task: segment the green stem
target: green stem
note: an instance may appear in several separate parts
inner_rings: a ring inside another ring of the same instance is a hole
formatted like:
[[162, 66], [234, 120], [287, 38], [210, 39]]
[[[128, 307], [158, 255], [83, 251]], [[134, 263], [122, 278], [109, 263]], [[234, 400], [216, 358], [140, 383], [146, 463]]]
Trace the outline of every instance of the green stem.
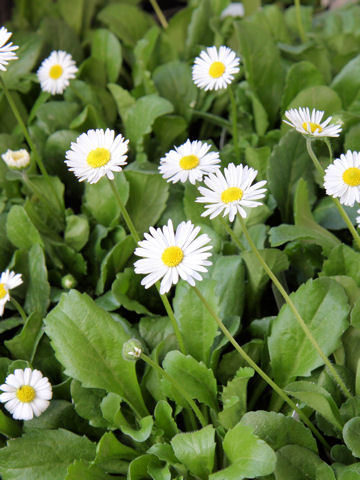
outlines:
[[327, 357], [324, 353], [299, 313], [295, 305], [277, 278], [263, 258], [251, 238], [249, 234], [244, 221], [242, 217], [239, 214], [239, 218], [243, 232], [252, 250], [260, 263], [281, 294], [291, 310], [302, 329], [314, 348], [325, 363], [333, 377], [340, 387], [347, 398], [353, 398], [351, 394]]
[[132, 221], [120, 196], [120, 195], [113, 181], [108, 178], [108, 181], [120, 207], [121, 212], [127, 226], [136, 244], [140, 241], [140, 238]]
[[[175, 334], [177, 338], [180, 350], [184, 355], [186, 352], [183, 340], [176, 320], [173, 311], [169, 302], [165, 294], [160, 294], [160, 289], [158, 281], [156, 287], [168, 315], [172, 324]], [[123, 203], [118, 191], [112, 180], [108, 179], [112, 190], [117, 200], [121, 210], [121, 212], [131, 234], [136, 244], [140, 241], [140, 238], [124, 204]]]
[[25, 312], [19, 303], [12, 297], [10, 297], [10, 300], [11, 302], [15, 307], [18, 311], [24, 323], [26, 322], [27, 318], [27, 316]]
[[186, 355], [186, 351], [182, 336], [177, 322], [174, 313], [167, 297], [166, 294], [162, 294], [160, 293], [160, 289], [159, 282], [157, 282], [156, 287], [163, 303], [171, 322], [178, 342], [180, 350], [184, 355]]
[[170, 375], [159, 365], [155, 362], [148, 356], [143, 353], [142, 352], [140, 358], [157, 371], [161, 375], [171, 383], [174, 387], [181, 395], [187, 402], [195, 414], [203, 428], [207, 425], [202, 413], [197, 405], [182, 387], [180, 383], [179, 383]]
[[56, 191], [51, 184], [50, 179], [47, 172], [37, 148], [35, 144], [31, 138], [29, 133], [18, 109], [6, 85], [2, 76], [0, 74], [0, 81], [6, 97], [12, 111], [19, 125], [28, 144], [38, 166], [42, 174], [49, 184], [50, 188], [53, 192], [56, 199], [60, 206], [61, 211], [62, 209], [61, 200], [59, 199]]
[[232, 127], [232, 131], [234, 148], [236, 157], [239, 159], [240, 155], [239, 147], [238, 142], [237, 119], [237, 108], [235, 96], [232, 87], [229, 87], [228, 89], [231, 102], [231, 109]]
[[[341, 216], [348, 228], [358, 248], [360, 249], [360, 237], [357, 231], [351, 221], [349, 217], [338, 199], [331, 196], [332, 200], [335, 204]], [[323, 179], [325, 172], [317, 158], [312, 148], [311, 143], [311, 139], [307, 137], [306, 144], [309, 155], [313, 161], [318, 171]]]
[[225, 127], [229, 129], [231, 129], [231, 123], [228, 121], [217, 115], [206, 112], [202, 112], [198, 110], [192, 110], [192, 113], [196, 116], [201, 117], [217, 125]]
[[150, 2], [157, 16], [160, 23], [165, 30], [168, 26], [168, 23], [165, 17], [156, 0], [150, 0]]
[[305, 43], [307, 39], [306, 40], [306, 36], [302, 21], [301, 11], [300, 0], [295, 0], [296, 18], [297, 25], [299, 33], [302, 43]]
[[329, 140], [327, 137], [324, 137], [324, 141], [326, 144], [328, 148], [329, 152], [329, 156], [331, 163], [333, 160], [333, 153], [330, 141]]
[[322, 444], [328, 449], [330, 448], [325, 439], [308, 418], [276, 383], [262, 370], [242, 348], [236, 341], [218, 316], [213, 310], [210, 305], [195, 285], [193, 288], [196, 293], [213, 318], [214, 318], [219, 327], [230, 342], [241, 356], [268, 384], [290, 407], [291, 409], [295, 410], [303, 421], [312, 431]]
[[240, 250], [245, 251], [246, 251], [246, 248], [245, 247], [238, 237], [234, 232], [232, 228], [228, 225], [227, 221], [222, 217], [219, 217], [224, 227], [227, 232], [231, 237], [235, 243], [236, 243]]

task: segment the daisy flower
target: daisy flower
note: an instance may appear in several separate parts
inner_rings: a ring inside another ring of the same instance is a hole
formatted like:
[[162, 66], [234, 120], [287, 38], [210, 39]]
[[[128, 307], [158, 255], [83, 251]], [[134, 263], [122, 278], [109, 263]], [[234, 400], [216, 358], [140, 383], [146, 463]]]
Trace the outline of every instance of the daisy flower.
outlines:
[[7, 70], [6, 66], [9, 61], [19, 58], [15, 55], [14, 50], [17, 50], [19, 47], [15, 45], [11, 42], [6, 44], [6, 42], [11, 38], [12, 33], [7, 31], [6, 27], [1, 27], [0, 32], [0, 70], [5, 71]]
[[239, 2], [232, 2], [221, 12], [220, 19], [223, 19], [227, 17], [243, 17], [245, 13], [244, 7], [243, 3]]
[[196, 57], [192, 70], [192, 77], [195, 85], [207, 91], [210, 90], [217, 90], [226, 88], [234, 79], [234, 74], [239, 73], [239, 64], [240, 60], [236, 55], [236, 53], [226, 46], [221, 46], [218, 51], [214, 45], [201, 52], [200, 56]]
[[53, 51], [48, 58], [43, 61], [38, 70], [37, 74], [42, 90], [53, 95], [58, 94], [62, 94], [69, 84], [69, 80], [75, 78], [76, 74], [78, 70], [72, 56], [64, 51], [58, 50], [60, 51]]
[[65, 162], [69, 168], [81, 181], [85, 180], [92, 184], [98, 182], [105, 174], [110, 180], [114, 180], [114, 176], [113, 172], [120, 172], [126, 163], [127, 155], [125, 155], [128, 149], [128, 141], [120, 134], [115, 137], [115, 131], [108, 129], [105, 131], [101, 129], [95, 129], [81, 134], [76, 141], [71, 143], [71, 149], [66, 152], [66, 158]]
[[175, 232], [171, 220], [169, 220], [167, 225], [161, 229], [150, 227], [150, 233], [144, 233], [145, 240], [139, 242], [134, 254], [143, 258], [135, 262], [135, 273], [144, 274], [148, 275], [142, 279], [141, 284], [148, 288], [162, 278], [160, 289], [160, 293], [163, 294], [169, 291], [172, 285], [177, 283], [180, 277], [191, 285], [195, 286], [195, 280], [202, 280], [201, 275], [197, 272], [207, 272], [206, 266], [213, 264], [206, 259], [211, 256], [212, 245], [208, 245], [210, 238], [205, 233], [197, 237], [201, 227], [196, 227], [189, 221], [180, 223]]
[[324, 188], [326, 189], [326, 193], [334, 197], [339, 197], [340, 203], [349, 206], [353, 206], [355, 202], [360, 202], [360, 153], [348, 150], [345, 154], [341, 154], [333, 163], [329, 165], [325, 171], [324, 182]]
[[5, 382], [0, 388], [4, 393], [0, 394], [0, 402], [5, 403], [5, 407], [12, 415], [15, 420], [31, 420], [34, 415], [38, 416], [49, 407], [49, 401], [52, 397], [52, 388], [47, 377], [43, 377], [42, 373], [39, 370], [28, 368], [23, 369], [17, 369], [11, 374], [6, 377]]
[[13, 151], [9, 149], [5, 153], [1, 155], [2, 158], [7, 165], [11, 168], [15, 168], [20, 169], [24, 168], [28, 166], [30, 162], [30, 156], [26, 149], [21, 149], [17, 151]]
[[338, 137], [340, 134], [342, 129], [340, 124], [333, 124], [329, 125], [333, 117], [328, 117], [325, 121], [321, 122], [324, 112], [313, 109], [311, 113], [308, 107], [305, 108], [291, 109], [285, 112], [285, 115], [288, 120], [282, 120], [286, 123], [294, 128], [299, 132], [303, 134], [315, 137]]
[[243, 207], [255, 207], [262, 204], [257, 201], [265, 196], [266, 189], [262, 188], [267, 182], [262, 180], [251, 186], [258, 172], [251, 167], [240, 165], [235, 166], [232, 162], [224, 170], [224, 175], [219, 169], [215, 174], [211, 174], [203, 180], [208, 188], [202, 187], [198, 188], [203, 197], [197, 197], [196, 202], [208, 204], [205, 207], [206, 211], [202, 213], [202, 217], [210, 215], [210, 220], [223, 212], [223, 216], [228, 215], [231, 222], [233, 221], [237, 212], [245, 219], [247, 215]]
[[4, 311], [5, 305], [10, 298], [9, 290], [15, 288], [23, 283], [21, 278], [21, 274], [16, 274], [12, 271], [7, 270], [1, 274], [0, 279], [0, 316], [2, 316]]
[[180, 181], [184, 183], [188, 180], [193, 184], [202, 179], [203, 175], [213, 173], [219, 168], [218, 164], [220, 161], [218, 152], [208, 152], [212, 145], [198, 141], [192, 142], [188, 139], [184, 144], [166, 153], [164, 157], [160, 159], [160, 163], [159, 170], [163, 177], [174, 183]]

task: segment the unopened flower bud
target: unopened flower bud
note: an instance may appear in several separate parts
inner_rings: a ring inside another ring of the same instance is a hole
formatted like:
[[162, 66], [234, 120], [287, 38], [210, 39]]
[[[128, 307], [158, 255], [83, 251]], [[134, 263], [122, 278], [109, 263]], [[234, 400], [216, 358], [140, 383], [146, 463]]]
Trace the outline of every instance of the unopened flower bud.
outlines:
[[77, 283], [77, 280], [70, 274], [66, 274], [68, 275], [63, 276], [61, 280], [62, 287], [65, 289], [71, 290], [70, 289], [75, 287]]
[[136, 361], [141, 355], [142, 351], [142, 347], [141, 343], [137, 339], [133, 338], [123, 344], [122, 354], [124, 359], [130, 361]]
[[30, 162], [30, 156], [26, 149], [22, 149], [15, 151], [8, 149], [6, 153], [2, 154], [1, 156], [5, 163], [11, 168], [22, 169], [28, 166]]

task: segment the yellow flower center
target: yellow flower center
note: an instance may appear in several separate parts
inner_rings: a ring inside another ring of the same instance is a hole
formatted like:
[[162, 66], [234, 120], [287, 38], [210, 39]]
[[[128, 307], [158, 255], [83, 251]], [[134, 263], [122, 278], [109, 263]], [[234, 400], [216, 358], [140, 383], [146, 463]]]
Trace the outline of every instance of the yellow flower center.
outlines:
[[195, 155], [191, 155], [193, 154], [189, 155], [188, 155], [181, 158], [179, 163], [181, 168], [185, 170], [189, 170], [194, 168], [198, 166], [199, 164], [199, 158]]
[[96, 168], [106, 165], [109, 162], [111, 155], [109, 150], [104, 148], [97, 148], [89, 152], [87, 158], [87, 162], [91, 167]]
[[318, 124], [310, 122], [303, 122], [302, 125], [303, 129], [310, 133], [314, 133], [317, 129], [320, 134], [323, 130], [322, 127]]
[[169, 267], [174, 267], [181, 263], [182, 260], [184, 255], [182, 250], [180, 247], [176, 246], [172, 246], [165, 249], [161, 257], [164, 264]]
[[12, 160], [17, 161], [21, 160], [22, 158], [23, 160], [24, 154], [22, 152], [18, 151], [17, 152], [13, 152], [12, 156]]
[[32, 401], [35, 398], [36, 394], [34, 388], [28, 385], [23, 385], [18, 389], [16, 393], [16, 397], [22, 402], [24, 403], [28, 403]]
[[218, 78], [222, 76], [224, 74], [225, 70], [225, 66], [222, 62], [218, 61], [216, 61], [212, 63], [209, 69], [209, 75], [214, 78]]
[[344, 171], [342, 178], [345, 183], [350, 186], [359, 186], [360, 184], [360, 169], [355, 167], [350, 167]]
[[222, 192], [221, 197], [221, 201], [227, 204], [228, 203], [233, 202], [239, 200], [241, 200], [243, 196], [243, 192], [240, 188], [236, 187], [230, 187]]
[[63, 73], [63, 69], [60, 65], [56, 64], [58, 65], [54, 65], [50, 68], [49, 75], [50, 77], [55, 80], [59, 78], [60, 78]]
[[6, 289], [4, 284], [2, 282], [0, 285], [0, 299], [3, 299], [7, 294], [8, 293]]

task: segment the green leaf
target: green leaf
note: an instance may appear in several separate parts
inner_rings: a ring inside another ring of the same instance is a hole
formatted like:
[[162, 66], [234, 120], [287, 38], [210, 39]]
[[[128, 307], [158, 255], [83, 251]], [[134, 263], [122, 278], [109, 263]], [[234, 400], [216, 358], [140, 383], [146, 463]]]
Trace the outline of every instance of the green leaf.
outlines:
[[79, 112], [79, 106], [76, 102], [59, 101], [61, 102], [53, 101], [49, 101], [39, 107], [37, 111], [36, 116], [41, 127], [44, 128], [49, 135], [59, 130], [68, 128], [70, 124]]
[[115, 35], [129, 47], [134, 47], [138, 41], [144, 36], [147, 31], [154, 23], [152, 17], [134, 5], [132, 5], [125, 3], [117, 3], [106, 6], [98, 15], [98, 19], [109, 27], [110, 30], [115, 33]]
[[[332, 197], [325, 197], [320, 200], [317, 204], [313, 212], [314, 218], [320, 225], [327, 229], [334, 230], [339, 230], [347, 228], [347, 226], [345, 222], [341, 216], [334, 202]], [[356, 225], [357, 209], [357, 204], [352, 207], [343, 205], [343, 207], [350, 219], [353, 224]], [[358, 148], [345, 147], [347, 149], [356, 150], [360, 150], [360, 143]], [[359, 136], [357, 133], [357, 139]]]
[[19, 248], [30, 250], [33, 245], [37, 243], [42, 246], [44, 245], [38, 231], [30, 219], [24, 208], [18, 205], [14, 205], [8, 213], [6, 227], [7, 231], [7, 235], [12, 244]]
[[128, 466], [128, 461], [132, 460], [138, 456], [138, 453], [132, 448], [123, 444], [116, 438], [114, 434], [110, 432], [106, 432], [101, 438], [97, 446], [94, 464], [108, 472], [115, 473], [126, 473]]
[[25, 434], [20, 438], [14, 439], [9, 441], [7, 447], [0, 449], [0, 471], [3, 480], [26, 480], [30, 479], [45, 480], [64, 480], [67, 471], [67, 467], [75, 460], [82, 459], [91, 461], [95, 455], [95, 445], [85, 437], [81, 437], [63, 429], [56, 430], [35, 430]]
[[219, 307], [219, 314], [221, 318], [225, 318], [235, 315], [241, 316], [243, 311], [245, 296], [244, 282], [245, 271], [241, 257], [239, 256], [227, 255], [229, 256], [219, 256], [213, 260], [213, 266], [211, 270], [211, 278], [216, 281], [216, 295], [218, 299]]
[[167, 100], [157, 95], [148, 95], [140, 98], [128, 109], [126, 117], [124, 120], [126, 133], [127, 138], [139, 149], [141, 146], [145, 135], [150, 133], [154, 122], [157, 118], [169, 113], [172, 113], [174, 109], [171, 103]]
[[190, 66], [186, 63], [178, 61], [174, 61], [160, 66], [154, 71], [153, 78], [156, 87], [160, 95], [170, 101], [174, 107], [175, 112], [189, 120], [191, 113], [191, 108], [193, 108], [197, 95], [197, 90], [195, 85], [192, 80], [191, 71]]
[[[216, 410], [217, 406], [216, 396], [217, 394], [216, 381], [212, 370], [207, 368], [202, 362], [197, 362], [194, 358], [189, 355], [186, 356], [178, 351], [170, 351], [163, 360], [163, 367], [165, 371], [175, 379], [180, 382], [181, 386], [191, 398], [203, 403]], [[167, 388], [167, 391], [170, 395], [174, 387], [167, 381], [163, 381]], [[177, 390], [175, 398], [180, 394]]]
[[58, 359], [64, 366], [68, 375], [78, 380], [86, 387], [97, 388], [116, 393], [122, 397], [139, 413], [146, 415], [147, 411], [142, 398], [135, 371], [135, 364], [122, 359], [121, 346], [129, 337], [119, 322], [115, 321], [109, 314], [97, 306], [93, 300], [85, 294], [72, 290], [67, 294], [63, 294], [58, 305], [49, 313], [45, 320], [45, 330], [50, 339]]
[[42, 316], [38, 312], [34, 312], [27, 319], [24, 326], [19, 334], [15, 336], [11, 339], [4, 342], [6, 347], [11, 353], [13, 358], [20, 358], [31, 362], [42, 333]]
[[[104, 177], [94, 184], [85, 183], [84, 203], [84, 207], [95, 219], [99, 223], [106, 226], [112, 226], [117, 225], [121, 212], [119, 204], [114, 196], [108, 179]], [[121, 172], [116, 174], [113, 181], [115, 186], [119, 193], [120, 197], [125, 205], [129, 195], [129, 185], [124, 174]]]
[[335, 475], [332, 469], [328, 464], [324, 463], [321, 464], [316, 467], [316, 480], [336, 480]]
[[100, 403], [105, 395], [105, 391], [100, 389], [88, 388], [84, 388], [78, 380], [72, 380], [70, 390], [75, 409], [78, 415], [88, 420], [90, 425], [94, 427], [104, 428], [108, 428], [108, 422], [103, 418], [100, 407]]
[[304, 381], [299, 381], [288, 384], [285, 389], [286, 392], [315, 410], [323, 416], [324, 418], [341, 431], [343, 426], [341, 421], [339, 409], [328, 391], [315, 383]]
[[[215, 432], [213, 425], [209, 425], [200, 430], [192, 432], [178, 434], [172, 438], [171, 443], [175, 454], [181, 463], [182, 462], [189, 471], [200, 478], [207, 479], [209, 474], [212, 472], [214, 464], [215, 448], [216, 445], [214, 440]], [[195, 451], [197, 455], [193, 455]]]
[[219, 414], [219, 419], [222, 425], [227, 429], [233, 428], [236, 425], [247, 410], [247, 387], [248, 381], [254, 376], [254, 369], [247, 367], [241, 367], [237, 372], [235, 377], [224, 386], [221, 398], [223, 405], [223, 409]]
[[330, 254], [328, 258], [324, 262], [322, 271], [320, 275], [330, 276], [335, 275], [344, 275], [349, 276], [354, 279], [357, 285], [360, 286], [360, 253], [356, 252], [350, 247], [344, 244], [341, 244], [333, 249]]
[[[186, 351], [191, 354], [194, 358], [207, 364], [209, 364], [211, 348], [214, 342], [217, 332], [217, 324], [204, 305], [199, 299], [193, 288], [186, 282], [180, 282], [176, 287], [176, 291], [173, 303], [173, 307], [176, 320], [177, 319], [184, 342]], [[198, 286], [200, 291], [210, 304], [213, 309], [217, 312], [219, 311], [219, 302], [216, 290], [217, 286], [215, 280], [204, 279]]]
[[166, 202], [168, 197], [169, 187], [159, 174], [147, 172], [129, 171], [125, 172], [126, 178], [130, 185], [130, 194], [127, 206], [128, 212], [134, 224], [137, 231], [140, 235], [149, 229], [149, 227], [156, 224], [166, 207]]
[[[241, 254], [247, 269], [248, 283], [246, 295], [247, 297], [247, 304], [254, 307], [260, 299], [269, 280], [269, 277], [260, 264], [254, 252], [250, 251], [245, 251]], [[287, 256], [285, 253], [277, 249], [263, 249], [265, 250], [258, 250], [265, 261], [275, 274], [276, 274], [288, 269], [289, 263]]]
[[360, 55], [355, 56], [357, 57], [351, 59], [335, 77], [332, 82], [331, 87], [337, 92], [341, 99], [343, 103], [345, 109], [350, 106], [357, 96], [360, 86], [360, 82], [359, 78], [360, 72]]
[[283, 221], [288, 222], [292, 220], [292, 214], [294, 198], [296, 189], [299, 179], [305, 178], [312, 187], [314, 183], [312, 172], [313, 168], [311, 160], [306, 150], [305, 141], [301, 135], [295, 131], [290, 131], [281, 139], [278, 145], [274, 148], [269, 160], [267, 172], [269, 188], [275, 199], [280, 210]]
[[277, 453], [277, 461], [275, 471], [276, 480], [304, 480], [304, 478], [311, 480], [316, 480], [316, 472], [318, 467], [324, 463], [321, 460], [317, 454], [305, 448], [295, 445], [288, 445], [281, 448]]
[[108, 29], [98, 29], [93, 31], [91, 42], [91, 56], [103, 64], [103, 67], [106, 72], [108, 81], [113, 83], [116, 82], [120, 72], [122, 63], [122, 52], [121, 45], [117, 38]]
[[28, 284], [29, 284], [26, 295], [24, 308], [29, 314], [32, 312], [37, 312], [42, 316], [44, 316], [50, 303], [50, 285], [48, 281], [48, 277], [44, 252], [42, 248], [39, 244], [34, 244], [29, 251], [29, 271]]
[[[151, 312], [137, 300], [140, 286], [140, 276], [135, 273], [133, 267], [127, 268], [122, 272], [118, 273], [115, 280], [112, 285], [111, 290], [115, 298], [119, 304], [128, 310], [133, 311], [139, 314], [151, 315]], [[129, 251], [130, 255], [133, 251], [133, 248]], [[151, 322], [154, 322], [153, 318]]]
[[245, 155], [246, 163], [251, 167], [258, 171], [257, 180], [267, 180], [267, 168], [271, 150], [268, 146], [260, 147], [256, 148], [248, 146], [245, 151]]
[[124, 122], [130, 108], [130, 107], [134, 105], [136, 101], [127, 90], [116, 84], [108, 83], [108, 87], [113, 97], [117, 107], [118, 112], [123, 122]]
[[64, 236], [66, 243], [77, 251], [80, 251], [84, 247], [88, 240], [89, 236], [89, 223], [87, 217], [83, 215], [70, 215], [66, 217], [66, 226]]
[[270, 474], [274, 471], [276, 462], [276, 456], [274, 451], [269, 445], [252, 433], [251, 428], [245, 425], [239, 424], [227, 432], [223, 441], [223, 448], [232, 465], [214, 474], [210, 475], [209, 480], [240, 480], [247, 477], [252, 478]]
[[198, 46], [199, 44], [206, 45], [213, 45], [213, 33], [209, 27], [209, 18], [212, 13], [211, 6], [209, 0], [203, 0], [198, 3], [191, 13], [191, 17], [187, 26], [187, 32], [185, 40], [185, 48], [189, 56], [194, 56], [197, 52]]
[[172, 415], [173, 415], [172, 409], [168, 402], [164, 400], [160, 400], [156, 405], [154, 411], [155, 422], [155, 426], [161, 429], [164, 433], [166, 437], [170, 439], [178, 433], [177, 425]]
[[307, 88], [324, 84], [324, 80], [323, 76], [313, 63], [306, 61], [301, 61], [294, 64], [288, 69], [282, 100], [282, 110], [285, 111], [290, 103], [296, 96], [299, 92]]
[[[347, 298], [343, 289], [336, 281], [323, 277], [315, 280], [311, 279], [299, 287], [297, 291], [289, 295], [299, 313], [326, 356], [328, 356], [338, 348], [340, 337], [348, 326], [347, 317], [349, 310]], [[309, 376], [313, 369], [323, 365], [323, 361], [318, 354], [306, 336], [288, 305], [286, 303], [281, 309], [278, 315], [272, 322], [272, 331], [268, 341], [272, 370], [277, 382], [284, 386], [298, 376]]]
[[[240, 54], [244, 63], [246, 79], [269, 115], [270, 123], [273, 123], [279, 108], [280, 104], [284, 81], [284, 70], [280, 58], [280, 53], [271, 35], [254, 22], [248, 21], [234, 24], [235, 30], [239, 43]], [[274, 64], [279, 67], [274, 69]]]
[[360, 437], [359, 433], [360, 421], [360, 417], [354, 417], [347, 422], [344, 426], [343, 431], [343, 436], [346, 446], [350, 449], [352, 453], [356, 458], [360, 458]]
[[264, 411], [258, 411], [254, 412], [248, 412], [244, 414], [241, 420], [241, 424], [246, 425], [252, 428], [254, 434], [266, 442], [275, 450], [277, 450], [286, 445], [291, 444], [299, 445], [317, 453], [317, 447], [316, 442], [309, 429], [301, 423], [293, 418], [280, 413]]
[[78, 480], [82, 478], [86, 478], [86, 480], [111, 480], [113, 477], [109, 475], [102, 470], [96, 466], [82, 460], [76, 460], [73, 464], [69, 466], [67, 476], [66, 474], [65, 480]]

